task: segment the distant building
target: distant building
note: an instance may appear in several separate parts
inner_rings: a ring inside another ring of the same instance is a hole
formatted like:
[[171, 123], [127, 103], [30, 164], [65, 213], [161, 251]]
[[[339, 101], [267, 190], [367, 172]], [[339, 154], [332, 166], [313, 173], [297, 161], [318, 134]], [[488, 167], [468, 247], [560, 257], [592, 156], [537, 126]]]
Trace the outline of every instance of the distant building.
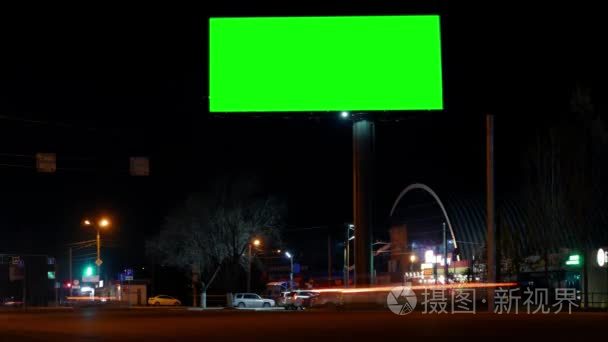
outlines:
[[56, 291], [55, 288], [56, 282], [55, 275], [56, 270], [55, 259], [45, 255], [7, 254], [0, 254], [0, 302], [4, 302], [8, 299], [21, 302], [25, 299], [26, 305], [35, 306], [47, 306], [55, 302]]

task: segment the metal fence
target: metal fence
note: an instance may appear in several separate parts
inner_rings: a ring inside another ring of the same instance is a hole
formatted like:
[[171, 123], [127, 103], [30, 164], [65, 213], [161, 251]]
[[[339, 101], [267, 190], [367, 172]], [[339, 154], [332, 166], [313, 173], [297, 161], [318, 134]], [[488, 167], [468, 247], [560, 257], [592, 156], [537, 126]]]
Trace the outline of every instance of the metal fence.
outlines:
[[[589, 309], [608, 309], [608, 293], [604, 292], [589, 292]], [[584, 306], [584, 293], [581, 293], [581, 305]]]

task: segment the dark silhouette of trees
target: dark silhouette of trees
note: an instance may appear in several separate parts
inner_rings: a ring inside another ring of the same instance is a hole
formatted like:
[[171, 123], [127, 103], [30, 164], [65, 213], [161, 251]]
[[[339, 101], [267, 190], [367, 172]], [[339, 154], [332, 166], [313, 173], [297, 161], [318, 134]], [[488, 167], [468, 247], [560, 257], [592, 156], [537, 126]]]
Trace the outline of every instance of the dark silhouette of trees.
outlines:
[[250, 179], [240, 178], [235, 180], [225, 179], [212, 186], [209, 192], [193, 194], [181, 205], [168, 215], [158, 236], [147, 241], [146, 247], [149, 255], [155, 257], [158, 262], [163, 265], [178, 267], [192, 274], [193, 289], [200, 285], [205, 291], [218, 276], [226, 290], [232, 291], [238, 288], [247, 262], [244, 253], [252, 238], [260, 238], [267, 244], [280, 239], [280, 226], [285, 213], [285, 206], [275, 197], [264, 194], [258, 183]]

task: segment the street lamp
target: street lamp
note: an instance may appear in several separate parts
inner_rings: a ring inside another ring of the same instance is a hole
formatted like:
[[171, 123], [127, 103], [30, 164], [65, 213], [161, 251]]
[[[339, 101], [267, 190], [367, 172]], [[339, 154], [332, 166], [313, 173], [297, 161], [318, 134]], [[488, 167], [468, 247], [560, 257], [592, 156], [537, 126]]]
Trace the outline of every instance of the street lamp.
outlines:
[[87, 219], [84, 220], [83, 223], [86, 226], [94, 226], [96, 229], [96, 237], [97, 257], [95, 263], [97, 266], [97, 274], [100, 275], [100, 267], [102, 263], [102, 261], [100, 257], [100, 228], [106, 228], [110, 226], [110, 222], [109, 219], [105, 218], [101, 218], [96, 225], [94, 222]]
[[290, 290], [294, 289], [293, 288], [293, 258], [291, 254], [287, 251], [286, 250], [285, 255], [286, 257], [290, 259]]
[[411, 254], [410, 257], [410, 272], [413, 272], [413, 266], [417, 259], [416, 255], [415, 254]]
[[348, 224], [347, 226], [346, 233], [346, 237], [344, 255], [344, 269], [345, 267], [344, 274], [344, 279], [345, 287], [349, 287], [350, 277], [350, 241], [355, 239], [355, 235], [351, 236], [351, 229], [354, 233], [355, 228], [354, 224]]
[[247, 292], [251, 292], [251, 275], [252, 255], [252, 245], [256, 247], [259, 247], [261, 243], [262, 242], [258, 239], [254, 239], [254, 240], [249, 242], [248, 245], [248, 262], [247, 283]]

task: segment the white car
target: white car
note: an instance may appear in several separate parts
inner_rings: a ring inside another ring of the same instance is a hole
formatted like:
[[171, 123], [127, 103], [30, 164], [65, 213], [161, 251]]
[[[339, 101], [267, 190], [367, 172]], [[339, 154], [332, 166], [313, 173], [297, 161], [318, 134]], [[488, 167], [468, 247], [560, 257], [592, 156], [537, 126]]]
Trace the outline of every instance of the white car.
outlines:
[[265, 299], [254, 293], [237, 293], [234, 295], [233, 306], [241, 308], [267, 308], [275, 306], [275, 301], [271, 299]]
[[181, 305], [181, 302], [177, 299], [173, 297], [165, 295], [157, 295], [157, 296], [149, 298], [148, 301], [148, 305], [152, 305], [159, 306], [161, 305], [166, 306], [177, 306]]

